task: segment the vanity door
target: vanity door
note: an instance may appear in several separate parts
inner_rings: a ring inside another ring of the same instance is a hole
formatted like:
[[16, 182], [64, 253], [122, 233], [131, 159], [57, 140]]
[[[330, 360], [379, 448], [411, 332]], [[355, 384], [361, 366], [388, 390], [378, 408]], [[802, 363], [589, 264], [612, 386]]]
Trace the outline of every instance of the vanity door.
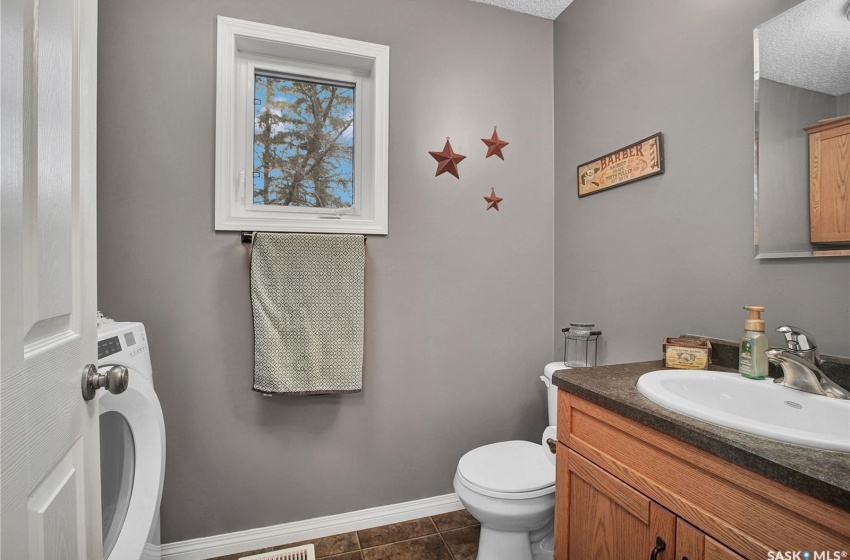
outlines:
[[556, 560], [649, 560], [674, 560], [676, 519], [673, 514], [559, 442], [557, 451], [556, 502]]
[[745, 560], [744, 558], [722, 545], [688, 523], [681, 519], [677, 519], [676, 530], [676, 560]]

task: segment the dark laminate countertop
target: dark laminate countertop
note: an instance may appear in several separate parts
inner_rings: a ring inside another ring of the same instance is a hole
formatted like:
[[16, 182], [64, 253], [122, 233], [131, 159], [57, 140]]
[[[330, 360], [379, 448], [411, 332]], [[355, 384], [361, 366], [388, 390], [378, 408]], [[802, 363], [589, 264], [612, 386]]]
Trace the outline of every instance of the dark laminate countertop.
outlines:
[[636, 386], [638, 378], [644, 373], [663, 368], [660, 361], [643, 362], [558, 371], [554, 375], [554, 382], [558, 387], [575, 395], [764, 476], [850, 512], [850, 454], [812, 449], [775, 441], [707, 423], [663, 408], [641, 395]]

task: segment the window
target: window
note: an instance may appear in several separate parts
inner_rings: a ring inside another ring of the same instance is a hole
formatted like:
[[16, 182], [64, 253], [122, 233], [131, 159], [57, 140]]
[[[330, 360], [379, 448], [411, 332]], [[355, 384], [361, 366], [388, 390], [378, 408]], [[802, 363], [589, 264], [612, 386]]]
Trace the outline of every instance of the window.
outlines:
[[301, 78], [257, 73], [255, 77], [254, 97], [253, 166], [253, 204], [337, 211], [355, 208], [354, 173], [355, 84], [309, 82]]
[[216, 157], [216, 230], [320, 232], [387, 234], [388, 47], [221, 17], [218, 22]]

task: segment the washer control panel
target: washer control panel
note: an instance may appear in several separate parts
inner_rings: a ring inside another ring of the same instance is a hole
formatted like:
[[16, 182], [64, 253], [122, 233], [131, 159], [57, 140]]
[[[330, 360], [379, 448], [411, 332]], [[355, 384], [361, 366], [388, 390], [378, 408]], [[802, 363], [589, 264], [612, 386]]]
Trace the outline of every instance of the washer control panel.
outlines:
[[114, 336], [109, 338], [98, 341], [98, 361], [117, 353], [122, 350], [121, 344], [118, 336]]
[[98, 330], [98, 365], [123, 365], [138, 372], [147, 379], [151, 379], [152, 372], [146, 334], [144, 324], [124, 322], [101, 325]]

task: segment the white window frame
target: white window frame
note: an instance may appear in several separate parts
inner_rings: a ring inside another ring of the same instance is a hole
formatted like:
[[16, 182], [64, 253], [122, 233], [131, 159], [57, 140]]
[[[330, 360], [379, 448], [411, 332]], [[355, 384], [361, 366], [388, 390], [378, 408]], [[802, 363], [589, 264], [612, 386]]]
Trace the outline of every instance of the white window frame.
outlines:
[[[388, 127], [389, 105], [389, 46], [375, 44], [218, 16], [216, 128], [215, 230], [379, 234], [388, 234]], [[253, 203], [254, 92], [256, 72], [333, 83], [353, 84], [355, 93], [354, 156], [354, 199], [352, 208], [336, 209], [258, 205]]]

